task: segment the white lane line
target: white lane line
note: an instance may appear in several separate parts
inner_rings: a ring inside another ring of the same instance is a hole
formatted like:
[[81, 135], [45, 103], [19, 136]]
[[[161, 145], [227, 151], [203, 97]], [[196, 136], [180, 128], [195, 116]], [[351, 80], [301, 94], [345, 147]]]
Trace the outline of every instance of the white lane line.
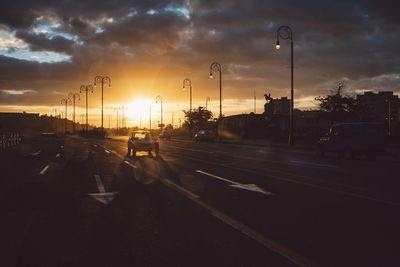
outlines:
[[41, 150], [38, 151], [31, 154], [33, 156], [39, 155], [41, 152]]
[[125, 159], [124, 163], [132, 167], [133, 168], [137, 168], [137, 166], [136, 166], [130, 162], [126, 160]]
[[95, 147], [97, 147], [97, 145], [95, 144], [92, 145]]
[[105, 189], [100, 178], [100, 175], [95, 174], [94, 176], [97, 184], [98, 189], [100, 193], [105, 193]]
[[165, 179], [166, 182], [175, 187], [181, 190], [182, 191], [183, 191], [193, 197], [197, 199], [199, 198], [199, 196], [188, 190], [177, 184], [173, 182], [168, 179]]
[[196, 170], [195, 172], [203, 174], [214, 178], [217, 179], [233, 184], [238, 185], [240, 185], [240, 183], [233, 181], [230, 180], [219, 176], [208, 173], [200, 170]]
[[294, 163], [292, 164], [298, 166], [306, 165], [311, 166], [322, 167], [337, 168], [337, 166], [333, 165], [326, 164], [322, 164], [310, 162], [304, 161], [293, 160], [289, 160], [290, 163]]
[[58, 153], [56, 154], [56, 158], [57, 158], [62, 154]]
[[212, 212], [211, 215], [212, 215], [223, 222], [230, 226], [238, 231], [254, 240], [264, 246], [268, 248], [282, 256], [289, 260], [291, 262], [299, 266], [307, 266], [293, 258], [282, 251], [264, 241], [260, 238], [243, 229], [241, 229], [235, 225], [224, 218], [215, 213]]
[[50, 165], [46, 165], [39, 174], [42, 175], [50, 168]]
[[112, 153], [110, 151], [105, 149], [104, 151], [109, 154]]
[[184, 196], [195, 202], [195, 203], [209, 211], [212, 215], [226, 223], [235, 229], [248, 236], [253, 239], [286, 258], [297, 265], [302, 266], [316, 266], [314, 263], [285, 247], [273, 240], [252, 229], [236, 220], [221, 212], [215, 208], [197, 198], [189, 191], [179, 186], [167, 179], [159, 179], [163, 184], [171, 187]]
[[60, 148], [63, 149], [64, 147], [65, 146], [61, 145]]

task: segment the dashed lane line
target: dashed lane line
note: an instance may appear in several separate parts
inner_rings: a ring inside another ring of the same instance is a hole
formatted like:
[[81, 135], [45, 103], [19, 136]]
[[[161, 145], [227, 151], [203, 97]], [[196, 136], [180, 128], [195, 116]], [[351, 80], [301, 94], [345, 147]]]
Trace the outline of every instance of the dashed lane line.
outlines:
[[199, 196], [190, 191], [179, 185], [173, 182], [168, 179], [165, 179], [166, 182], [174, 186], [180, 190], [183, 191], [191, 196], [196, 199], [200, 198], [199, 197]]
[[40, 154], [41, 152], [41, 150], [38, 151], [31, 154], [32, 156], [36, 156]]
[[57, 158], [62, 154], [58, 153], [56, 154], [56, 158]]
[[125, 159], [124, 163], [130, 166], [131, 166], [131, 167], [136, 169], [138, 167], [136, 166], [130, 162], [126, 160]]
[[102, 182], [100, 178], [100, 175], [95, 174], [94, 177], [96, 181], [97, 186], [100, 193], [105, 193], [105, 189]]
[[50, 168], [50, 165], [46, 165], [39, 174], [42, 175]]

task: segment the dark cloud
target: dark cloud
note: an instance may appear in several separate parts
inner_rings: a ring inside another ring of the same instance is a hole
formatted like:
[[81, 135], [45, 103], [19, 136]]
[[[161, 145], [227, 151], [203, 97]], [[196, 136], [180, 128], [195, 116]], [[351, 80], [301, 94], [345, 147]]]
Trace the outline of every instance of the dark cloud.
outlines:
[[[30, 80], [36, 81], [51, 80], [70, 81], [87, 78], [98, 71], [112, 73], [114, 78], [132, 81], [169, 78], [179, 80], [184, 76], [190, 76], [204, 94], [214, 89], [215, 84], [207, 78], [209, 64], [216, 59], [223, 65], [224, 85], [227, 89], [226, 97], [246, 97], [248, 88], [269, 88], [276, 95], [284, 95], [289, 85], [289, 42], [282, 40], [280, 52], [275, 50], [276, 30], [282, 23], [291, 26], [294, 34], [295, 72], [296, 94], [306, 97], [321, 94], [335, 81], [347, 78], [352, 81], [354, 88], [363, 86], [376, 89], [400, 86], [399, 81], [391, 75], [400, 72], [400, 56], [398, 52], [400, 45], [400, 20], [396, 11], [397, 1], [354, 0], [346, 1], [288, 0], [276, 1], [254, 0], [242, 1], [220, 0], [166, 1], [162, 0], [140, 1], [117, 0], [103, 1], [29, 1], [17, 0], [6, 3], [0, 12], [0, 23], [17, 32], [16, 36], [26, 42], [34, 51], [51, 51], [71, 54], [71, 62], [51, 63], [37, 63], [0, 56], [0, 77], [3, 81]], [[43, 21], [50, 20], [61, 24], [56, 31], [77, 36], [78, 43], [57, 35], [50, 39], [44, 34], [34, 34], [31, 29], [40, 23], [40, 16]], [[178, 9], [183, 5], [190, 13], [188, 18]], [[44, 88], [35, 90], [41, 91], [51, 90]], [[20, 73], [27, 73], [21, 78]], [[167, 91], [176, 89], [171, 87]]]
[[30, 47], [30, 51], [51, 51], [69, 54], [73, 52], [76, 45], [76, 43], [72, 40], [67, 39], [61, 36], [56, 36], [50, 39], [43, 33], [36, 34], [31, 32], [25, 31], [16, 31], [16, 36], [26, 42]]

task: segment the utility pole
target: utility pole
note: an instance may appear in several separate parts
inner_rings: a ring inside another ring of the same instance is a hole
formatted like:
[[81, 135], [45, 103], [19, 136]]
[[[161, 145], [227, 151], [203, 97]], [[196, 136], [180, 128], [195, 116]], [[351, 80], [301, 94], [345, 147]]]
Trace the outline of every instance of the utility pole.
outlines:
[[61, 104], [64, 104], [65, 102], [65, 117], [64, 119], [65, 123], [64, 121], [65, 127], [64, 125], [65, 129], [64, 133], [66, 134], [67, 132], [67, 107], [69, 99], [67, 98], [63, 98], [65, 99], [61, 99]]
[[152, 104], [151, 102], [149, 106], [150, 106], [149, 120], [149, 129], [151, 132], [151, 126], [152, 128], [151, 121], [151, 104]]
[[254, 114], [256, 114], [256, 93], [254, 88]]
[[86, 133], [88, 133], [88, 93], [89, 91], [93, 93], [93, 86], [91, 85], [81, 85], [80, 89], [80, 93], [82, 93], [84, 91], [86, 94]]
[[391, 110], [391, 106], [392, 100], [388, 99], [386, 99], [386, 102], [388, 102], [388, 119], [387, 117], [388, 121], [388, 136], [391, 137], [391, 127], [392, 129], [391, 124], [392, 117]]
[[160, 95], [156, 97], [156, 103], [158, 103], [158, 99], [160, 99], [161, 109], [161, 130], [163, 130], [163, 101], [161, 96]]
[[76, 93], [69, 93], [68, 98], [71, 99], [72, 97], [73, 101], [73, 132], [75, 135], [75, 100], [77, 97], [79, 101], [80, 99], [80, 94]]
[[174, 112], [172, 112], [171, 116], [172, 114], [172, 121], [171, 126], [172, 124], [172, 130], [174, 127]]

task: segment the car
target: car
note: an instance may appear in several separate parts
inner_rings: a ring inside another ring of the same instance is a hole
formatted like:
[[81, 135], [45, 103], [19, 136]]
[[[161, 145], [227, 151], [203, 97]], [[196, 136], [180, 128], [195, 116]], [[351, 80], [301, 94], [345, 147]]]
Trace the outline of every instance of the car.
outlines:
[[164, 130], [160, 133], [159, 138], [163, 138], [169, 140], [171, 139], [171, 132], [168, 130]]
[[214, 141], [216, 139], [216, 135], [214, 131], [210, 130], [200, 130], [195, 134], [194, 138], [196, 142], [199, 141]]
[[357, 155], [366, 155], [368, 158], [373, 159], [379, 154], [384, 152], [386, 146], [387, 138], [382, 124], [372, 123], [365, 123], [360, 122], [356, 123], [340, 123], [332, 125], [328, 133], [317, 142], [317, 149], [322, 157], [327, 152], [337, 153], [339, 157], [351, 158]]
[[157, 156], [159, 153], [159, 145], [157, 140], [150, 132], [146, 131], [134, 131], [130, 136], [128, 142], [128, 156], [130, 156], [132, 151], [133, 152], [133, 156], [136, 156], [136, 152], [141, 151], [147, 151], [150, 155], [153, 150]]

